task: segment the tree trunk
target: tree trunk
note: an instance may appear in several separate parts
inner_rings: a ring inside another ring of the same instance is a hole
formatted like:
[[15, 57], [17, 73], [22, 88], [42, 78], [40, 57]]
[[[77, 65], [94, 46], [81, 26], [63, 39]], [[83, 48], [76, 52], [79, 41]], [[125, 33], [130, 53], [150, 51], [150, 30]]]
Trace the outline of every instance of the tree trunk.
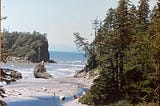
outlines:
[[119, 68], [120, 74], [119, 72], [120, 82], [120, 90], [123, 90], [124, 80], [123, 76], [123, 72], [124, 68], [123, 70], [124, 64], [124, 59], [123, 61], [124, 57], [124, 50], [122, 45], [120, 55], [120, 63]]
[[112, 82], [116, 83], [115, 82], [115, 76], [114, 78], [115, 74], [115, 72], [114, 63], [113, 65], [112, 56], [110, 59], [111, 68], [112, 74]]
[[118, 60], [118, 53], [116, 53], [115, 56], [116, 65], [115, 69], [116, 73], [116, 82], [118, 85], [119, 81], [119, 73]]
[[157, 70], [158, 78], [158, 87], [157, 91], [158, 95], [158, 106], [160, 106], [160, 59], [159, 57], [158, 64], [158, 72]]

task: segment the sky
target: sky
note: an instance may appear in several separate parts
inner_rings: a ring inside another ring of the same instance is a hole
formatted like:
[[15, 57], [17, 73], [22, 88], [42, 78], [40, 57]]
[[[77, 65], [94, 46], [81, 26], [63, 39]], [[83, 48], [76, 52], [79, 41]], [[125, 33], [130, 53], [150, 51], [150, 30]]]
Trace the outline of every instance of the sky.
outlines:
[[[7, 19], [2, 21], [2, 26], [3, 30], [4, 28], [11, 32], [13, 31], [32, 32], [35, 30], [42, 33], [47, 33], [47, 37], [49, 44], [49, 50], [52, 51], [77, 51], [74, 41], [75, 39], [73, 35], [74, 32], [79, 32], [81, 36], [86, 38], [91, 42], [94, 38], [94, 32], [92, 28], [93, 19], [94, 20], [98, 17], [99, 20], [103, 20], [105, 19], [107, 10], [112, 7], [114, 8], [118, 6], [117, 5], [118, 0], [2, 0], [2, 16], [7, 16]], [[139, 0], [130, 0], [136, 4]], [[155, 0], [151, 0], [151, 1], [152, 6], [155, 2]]]

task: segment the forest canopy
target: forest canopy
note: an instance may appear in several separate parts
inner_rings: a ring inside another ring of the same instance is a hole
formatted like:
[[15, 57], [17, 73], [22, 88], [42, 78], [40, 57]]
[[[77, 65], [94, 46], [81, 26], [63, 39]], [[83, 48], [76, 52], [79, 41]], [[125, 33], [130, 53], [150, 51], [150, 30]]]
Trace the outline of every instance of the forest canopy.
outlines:
[[[130, 104], [147, 103], [157, 103], [158, 99], [159, 93], [156, 92], [160, 85], [159, 83], [160, 81], [160, 0], [157, 3], [154, 8], [150, 10], [149, 0], [140, 0], [137, 6], [133, 4], [128, 0], [119, 0], [117, 8], [111, 8], [107, 11], [106, 18], [99, 24], [98, 28], [95, 33], [95, 38], [93, 42], [85, 47], [85, 43], [76, 43], [78, 47], [89, 48], [88, 50], [84, 49], [88, 55], [88, 60], [87, 64], [84, 69], [87, 73], [88, 72], [93, 75], [98, 72], [99, 74], [97, 78], [95, 79], [93, 84], [87, 95], [81, 98], [80, 101], [83, 103], [95, 105], [108, 105], [113, 103], [117, 103], [120, 101], [125, 101]], [[76, 36], [76, 40], [81, 37]], [[126, 105], [122, 103], [121, 106]]]

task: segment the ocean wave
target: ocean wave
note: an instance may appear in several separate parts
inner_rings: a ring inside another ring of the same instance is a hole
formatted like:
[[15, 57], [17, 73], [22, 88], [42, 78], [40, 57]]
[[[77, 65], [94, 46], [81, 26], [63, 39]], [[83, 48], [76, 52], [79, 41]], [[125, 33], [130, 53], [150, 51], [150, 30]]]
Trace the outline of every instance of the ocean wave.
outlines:
[[73, 65], [75, 63], [82, 63], [82, 61], [72, 61]]
[[63, 63], [65, 64], [50, 64], [46, 65], [46, 68], [52, 68], [58, 66], [64, 66], [65, 67], [66, 66], [71, 67], [69, 66], [76, 67], [84, 67], [86, 65], [82, 64], [67, 64]]
[[74, 71], [68, 68], [63, 68], [61, 69], [56, 69], [57, 71], [68, 72], [72, 72]]
[[87, 61], [79, 60], [54, 60], [59, 64], [83, 64], [81, 63], [85, 64], [86, 62]]
[[[55, 78], [64, 77], [73, 76], [75, 72], [76, 71], [82, 69], [83, 69], [84, 65], [85, 65], [86, 61], [82, 55], [83, 54], [67, 53], [62, 53], [57, 52], [57, 53], [52, 55], [54, 56], [53, 60], [54, 60], [58, 63], [45, 63], [45, 67], [48, 73], [50, 73]], [[6, 64], [1, 65], [5, 68], [13, 69], [19, 71], [21, 74], [22, 72], [22, 77], [24, 78], [31, 79], [29, 78], [34, 78], [33, 72], [34, 74], [34, 68], [36, 64], [32, 63], [31, 64], [19, 63], [8, 63]]]

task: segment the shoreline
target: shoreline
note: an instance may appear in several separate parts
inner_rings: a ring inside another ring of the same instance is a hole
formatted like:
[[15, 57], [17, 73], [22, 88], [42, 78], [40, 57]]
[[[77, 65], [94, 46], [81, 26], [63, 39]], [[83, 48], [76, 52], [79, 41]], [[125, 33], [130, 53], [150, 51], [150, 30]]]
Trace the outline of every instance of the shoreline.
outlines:
[[[74, 95], [78, 95], [76, 94], [81, 90], [79, 89], [86, 88], [90, 88], [93, 79], [87, 78], [83, 78], [65, 77], [60, 77], [62, 78], [48, 79], [34, 79], [36, 78], [28, 79], [22, 79], [16, 82], [10, 84], [3, 87], [5, 90], [6, 94], [4, 94], [8, 97], [4, 98], [0, 98], [3, 100], [8, 102], [9, 101], [18, 100], [16, 101], [25, 100], [32, 100], [36, 99], [33, 97], [51, 97], [58, 96], [59, 98], [62, 97], [69, 97], [69, 96], [73, 98]], [[71, 101], [65, 102], [63, 103], [62, 101], [62, 106], [70, 106], [74, 105], [79, 106], [87, 106], [85, 105], [79, 104], [77, 99], [72, 99]]]

